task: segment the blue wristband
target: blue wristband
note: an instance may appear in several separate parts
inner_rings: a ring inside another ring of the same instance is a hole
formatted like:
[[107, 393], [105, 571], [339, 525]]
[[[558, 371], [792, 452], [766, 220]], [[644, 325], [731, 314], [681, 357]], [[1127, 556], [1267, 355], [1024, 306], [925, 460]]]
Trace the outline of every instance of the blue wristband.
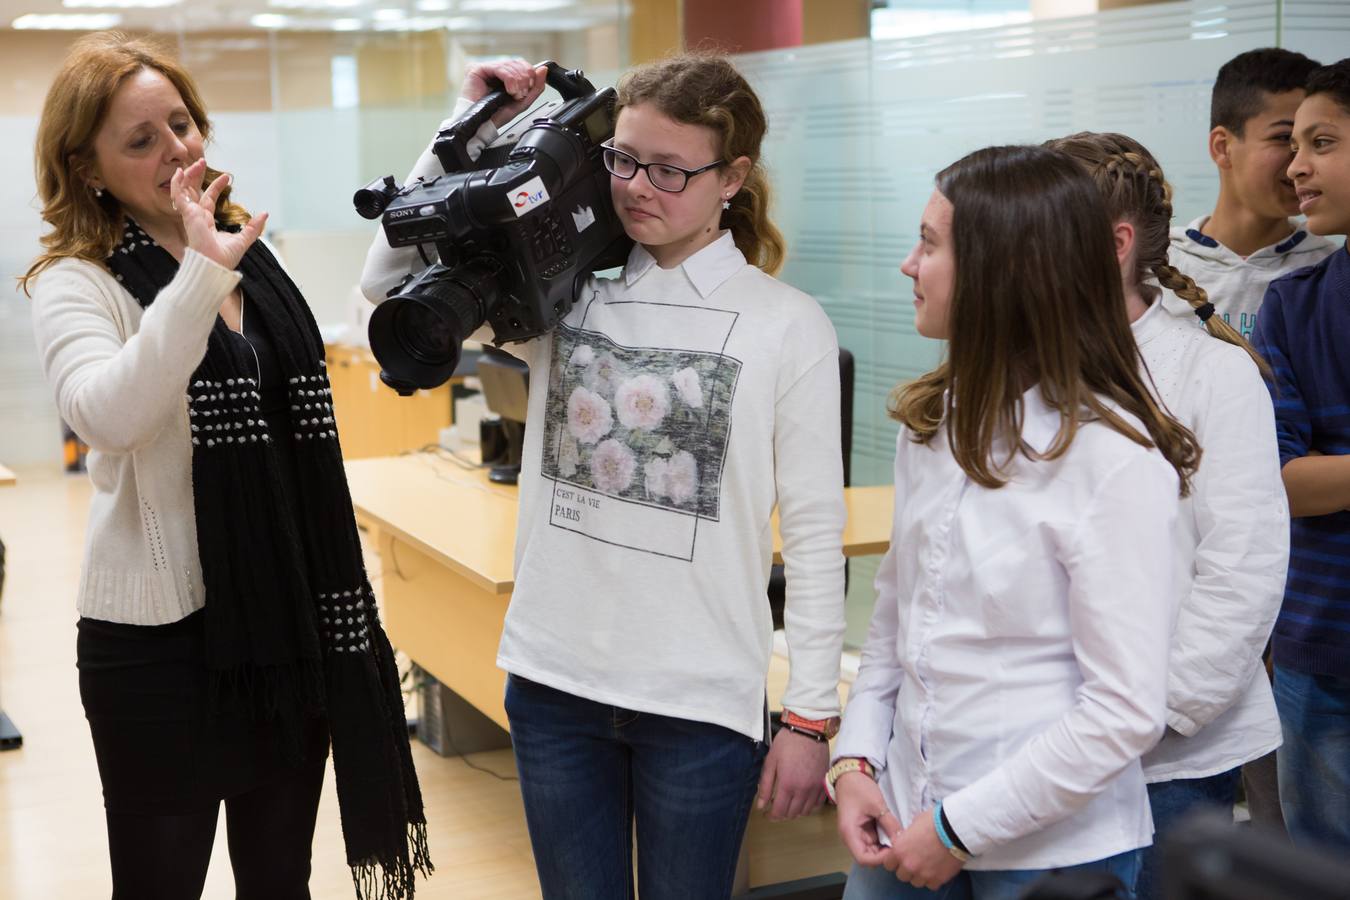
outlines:
[[970, 854], [956, 845], [944, 826], [942, 812], [942, 803], [940, 800], [933, 809], [933, 817], [936, 833], [944, 847], [954, 856], [964, 862], [970, 859]]

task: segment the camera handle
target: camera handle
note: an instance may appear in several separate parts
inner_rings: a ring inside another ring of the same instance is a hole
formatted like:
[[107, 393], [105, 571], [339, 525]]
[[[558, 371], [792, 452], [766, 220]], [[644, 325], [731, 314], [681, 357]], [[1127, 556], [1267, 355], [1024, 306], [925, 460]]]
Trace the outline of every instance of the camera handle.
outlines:
[[[467, 171], [473, 168], [475, 163], [468, 153], [468, 143], [483, 125], [498, 111], [511, 102], [513, 98], [502, 87], [498, 80], [493, 79], [489, 82], [497, 87], [479, 100], [458, 120], [439, 132], [433, 146], [433, 151], [447, 173]], [[547, 84], [558, 92], [565, 101], [593, 93], [595, 89], [580, 69], [568, 70], [550, 59], [539, 64], [547, 68]]]

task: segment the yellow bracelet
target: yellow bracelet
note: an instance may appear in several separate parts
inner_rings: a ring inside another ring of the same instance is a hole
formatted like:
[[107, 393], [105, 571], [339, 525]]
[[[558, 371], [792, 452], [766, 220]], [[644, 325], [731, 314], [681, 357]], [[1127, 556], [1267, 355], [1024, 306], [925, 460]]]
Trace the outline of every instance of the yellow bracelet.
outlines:
[[828, 769], [825, 778], [825, 788], [829, 799], [833, 802], [837, 802], [835, 785], [838, 779], [844, 774], [854, 771], [859, 771], [875, 780], [877, 776], [874, 768], [865, 758], [847, 757], [837, 761]]

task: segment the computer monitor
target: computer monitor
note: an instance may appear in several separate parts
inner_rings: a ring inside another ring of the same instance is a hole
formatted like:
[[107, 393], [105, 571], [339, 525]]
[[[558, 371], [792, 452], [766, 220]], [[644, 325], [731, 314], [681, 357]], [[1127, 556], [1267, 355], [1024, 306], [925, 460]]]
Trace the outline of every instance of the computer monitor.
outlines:
[[1341, 857], [1292, 844], [1287, 837], [1257, 825], [1234, 826], [1230, 816], [1212, 813], [1200, 813], [1179, 823], [1161, 843], [1163, 862], [1164, 900], [1342, 900], [1350, 895], [1350, 865]]
[[523, 450], [525, 425], [528, 406], [528, 366], [522, 361], [501, 350], [485, 345], [477, 366], [477, 373], [482, 389], [487, 410], [500, 417], [500, 425], [505, 445], [503, 452], [490, 459], [488, 448], [484, 448], [484, 464], [492, 464], [488, 478], [496, 483], [517, 484]]

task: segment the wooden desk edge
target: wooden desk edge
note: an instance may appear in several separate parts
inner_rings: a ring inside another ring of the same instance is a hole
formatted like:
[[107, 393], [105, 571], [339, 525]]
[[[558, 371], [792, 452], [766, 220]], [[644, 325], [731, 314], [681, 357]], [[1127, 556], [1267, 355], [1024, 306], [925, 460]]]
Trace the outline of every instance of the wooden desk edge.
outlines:
[[354, 509], [358, 525], [362, 525], [377, 532], [387, 533], [457, 573], [488, 593], [496, 595], [510, 595], [514, 588], [514, 579], [508, 579], [499, 581], [485, 576], [475, 569], [462, 563], [435, 547], [415, 537], [400, 527], [373, 513], [354, 502]]

